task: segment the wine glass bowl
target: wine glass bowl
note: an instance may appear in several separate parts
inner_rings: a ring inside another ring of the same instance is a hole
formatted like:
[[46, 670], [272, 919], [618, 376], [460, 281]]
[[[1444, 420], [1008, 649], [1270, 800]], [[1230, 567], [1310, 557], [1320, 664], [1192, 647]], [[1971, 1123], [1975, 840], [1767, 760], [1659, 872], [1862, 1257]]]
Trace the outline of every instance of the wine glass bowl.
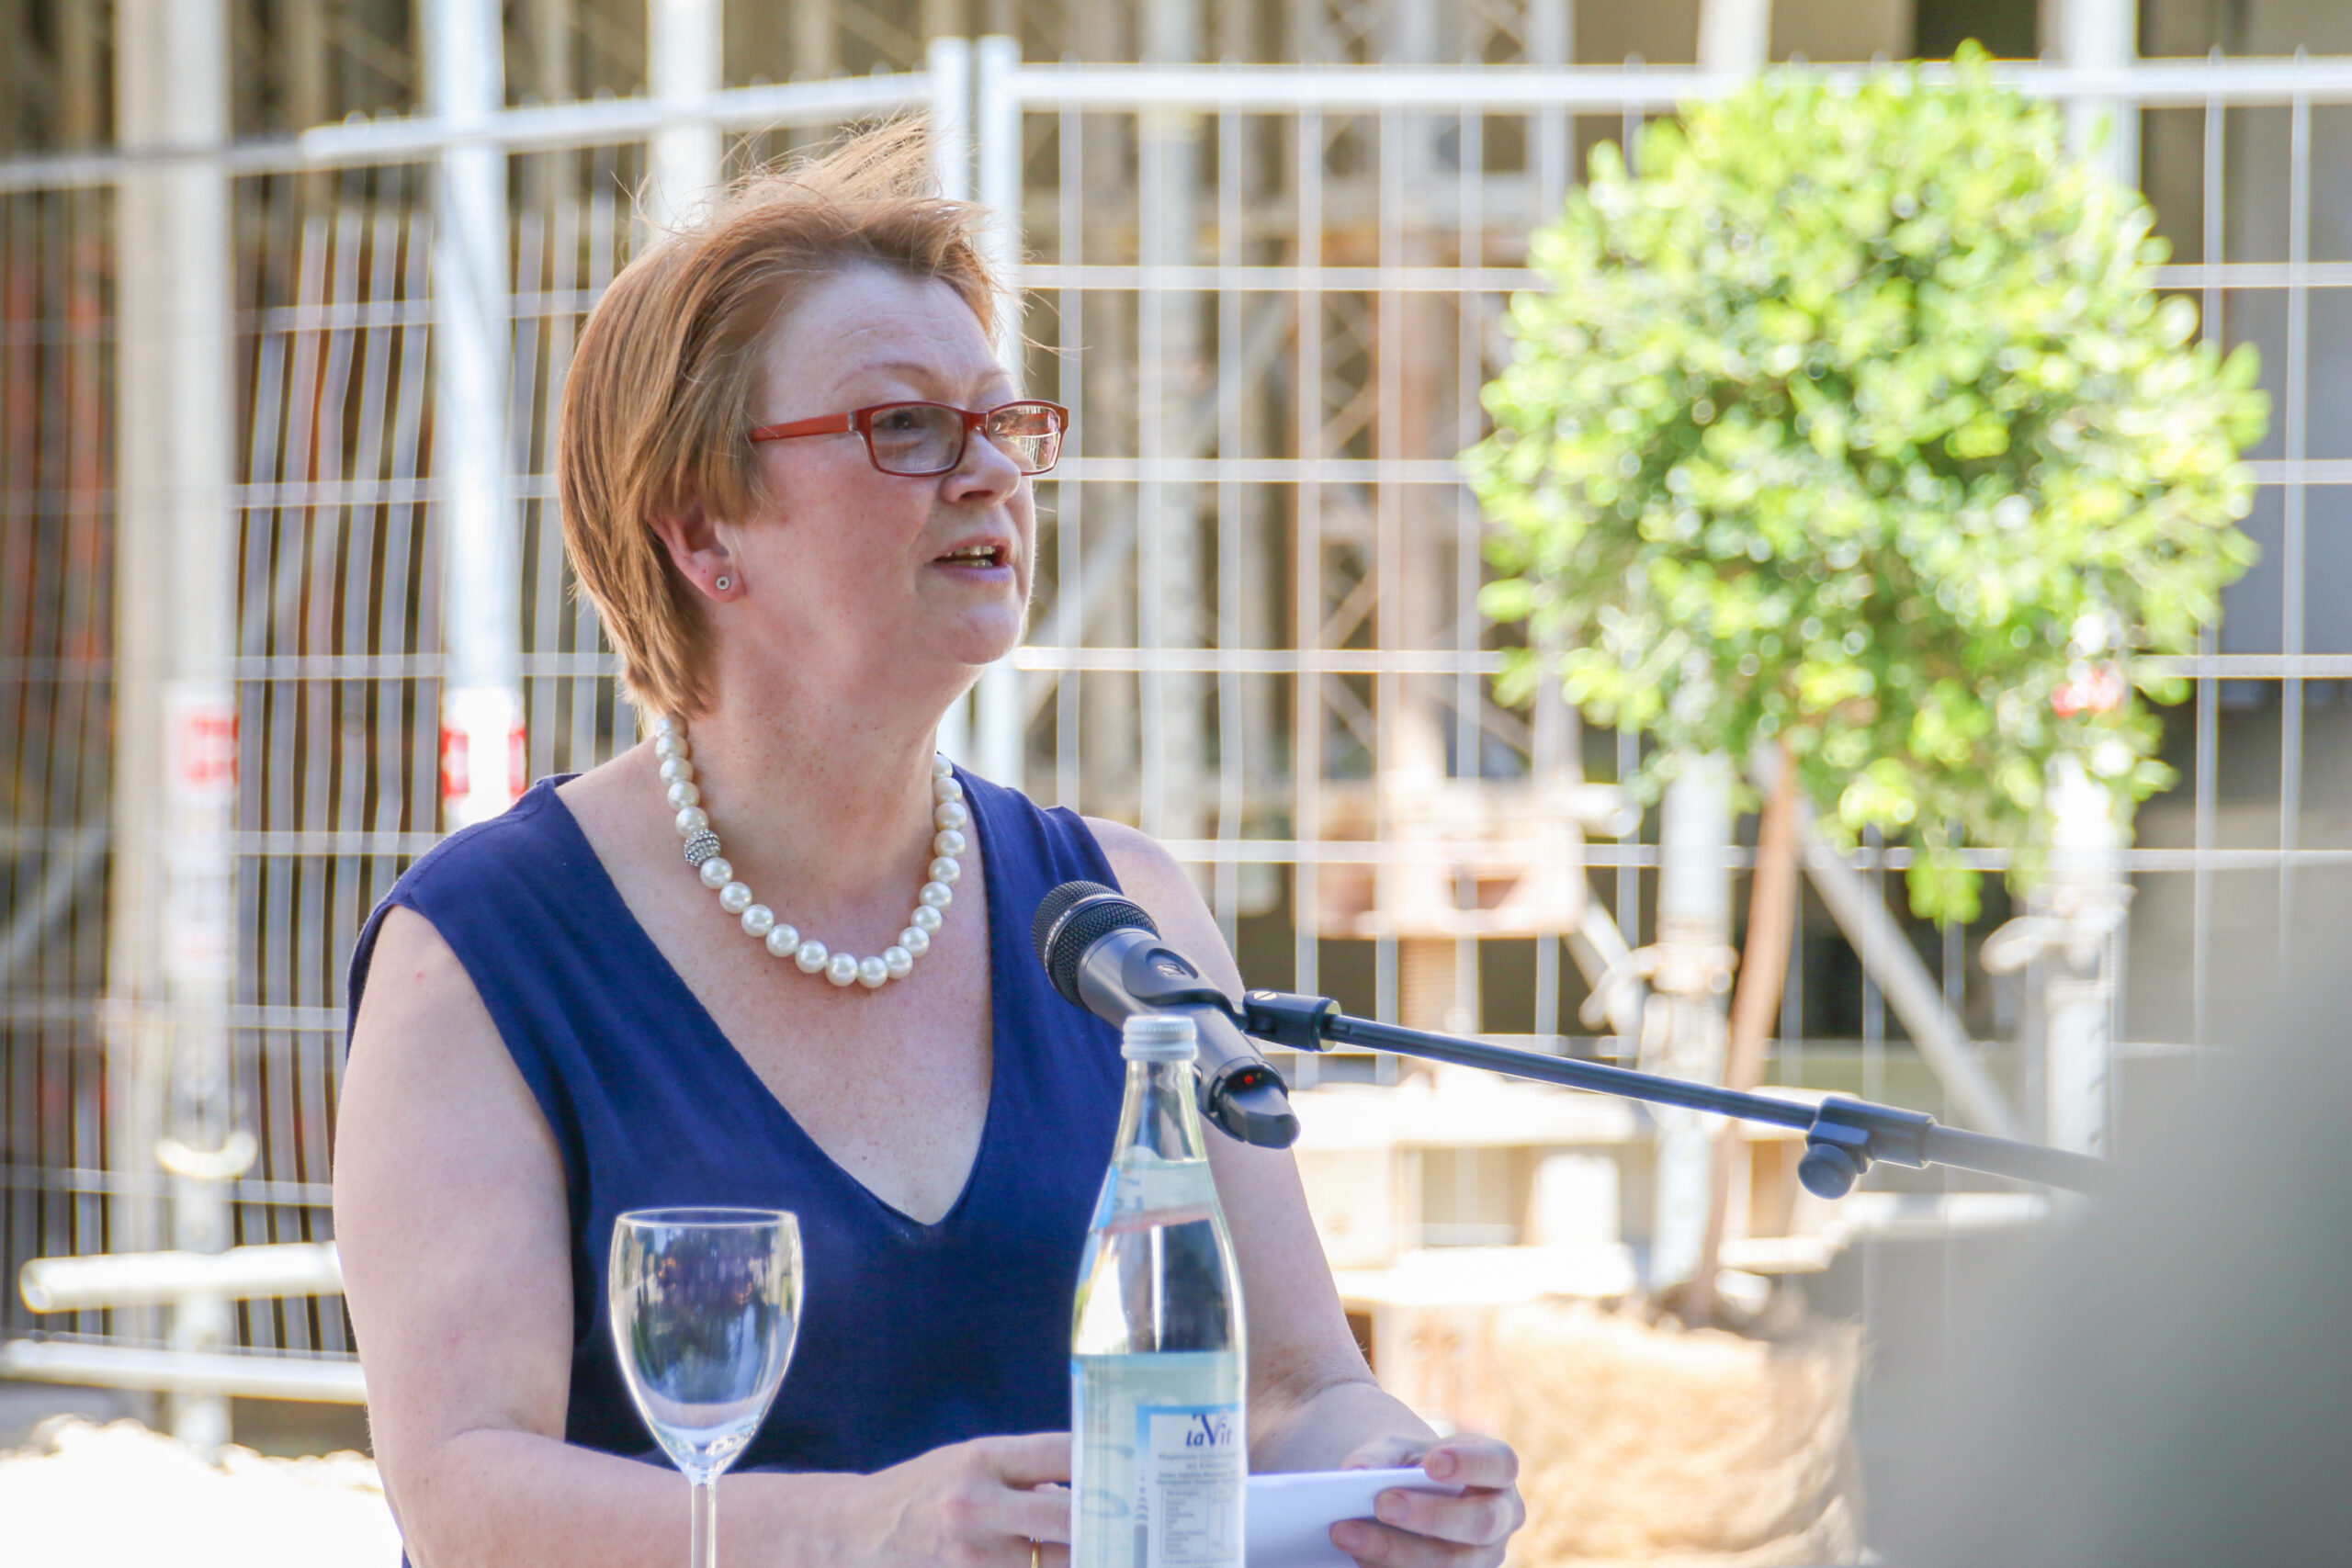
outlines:
[[710, 1568], [715, 1562], [715, 1488], [718, 1476], [747, 1449], [774, 1399], [792, 1355], [802, 1303], [802, 1257], [797, 1218], [788, 1212], [703, 1208], [631, 1211], [617, 1217], [613, 1235], [607, 1284], [611, 1325], [625, 1383], [654, 1438], [691, 1483], [690, 1568]]

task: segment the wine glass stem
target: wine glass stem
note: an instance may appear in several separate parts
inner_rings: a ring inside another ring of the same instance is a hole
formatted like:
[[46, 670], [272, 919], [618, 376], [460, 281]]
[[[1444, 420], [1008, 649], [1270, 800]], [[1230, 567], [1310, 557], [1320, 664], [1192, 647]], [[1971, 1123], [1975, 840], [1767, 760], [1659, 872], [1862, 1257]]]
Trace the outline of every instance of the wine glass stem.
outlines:
[[717, 1568], [717, 1496], [716, 1477], [692, 1481], [690, 1506], [690, 1568]]

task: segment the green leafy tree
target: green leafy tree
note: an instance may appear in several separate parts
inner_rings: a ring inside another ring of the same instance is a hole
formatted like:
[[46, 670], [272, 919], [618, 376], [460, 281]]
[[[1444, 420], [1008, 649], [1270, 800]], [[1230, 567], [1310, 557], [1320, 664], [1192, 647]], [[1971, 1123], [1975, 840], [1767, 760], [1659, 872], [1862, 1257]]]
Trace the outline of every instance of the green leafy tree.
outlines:
[[[2185, 694], [2159, 658], [2190, 651], [2255, 549], [2233, 523], [2249, 510], [2252, 480], [2240, 457], [2267, 417], [2250, 347], [2223, 357], [2197, 338], [2194, 306], [2154, 293], [2149, 269], [2167, 254], [2144, 201], [2066, 156], [2059, 112], [1996, 85], [1973, 50], [1942, 85], [1909, 68], [1849, 88], [1791, 71], [1645, 130], [1637, 178], [1611, 144], [1595, 151], [1589, 183], [1532, 243], [1532, 265], [1550, 286], [1513, 302], [1514, 363], [1485, 390], [1498, 429], [1464, 460], [1493, 525], [1487, 615], [1531, 621], [1535, 643], [1563, 647], [1566, 695], [1595, 721], [1650, 732], [1659, 743], [1647, 787], [1681, 755], [1781, 744], [1832, 833], [1849, 843], [1868, 825], [1913, 846], [1910, 901], [1922, 917], [1966, 919], [1978, 910], [1978, 877], [1961, 860], [1962, 840], [2011, 851], [2013, 884], [2030, 886], [2044, 861], [2049, 765], [2069, 755], [2111, 786], [2122, 810], [2171, 782], [2146, 704]], [[1504, 695], [1523, 698], [1538, 675], [1528, 656], [1510, 666]]]

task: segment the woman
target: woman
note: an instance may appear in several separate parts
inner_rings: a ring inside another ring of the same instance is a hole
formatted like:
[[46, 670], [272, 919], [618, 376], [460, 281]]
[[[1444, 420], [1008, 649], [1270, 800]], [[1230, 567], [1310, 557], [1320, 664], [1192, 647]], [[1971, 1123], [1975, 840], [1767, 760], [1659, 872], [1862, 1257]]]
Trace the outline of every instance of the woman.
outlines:
[[[618, 277], [584, 330], [567, 388], [559, 463], [568, 548], [658, 736], [581, 777], [540, 783], [506, 816], [449, 839], [403, 877], [360, 942], [335, 1168], [337, 1229], [387, 1493], [419, 1563], [671, 1564], [683, 1537], [684, 1495], [622, 1393], [601, 1304], [613, 1215], [643, 1205], [720, 1202], [795, 1210], [804, 1228], [809, 1293], [795, 1360], [771, 1417], [724, 1489], [725, 1550], [735, 1563], [1061, 1564], [1069, 1538], [1068, 1325], [1078, 1253], [1115, 1122], [1121, 1073], [1114, 1032], [1054, 997], [1026, 948], [1027, 920], [1046, 889], [1077, 875], [1119, 885], [1238, 995], [1239, 982], [1189, 880], [1155, 841], [1118, 825], [1051, 811], [933, 761], [940, 716], [1021, 635], [1035, 551], [1030, 475], [1052, 465], [1059, 411], [1019, 406], [991, 348], [992, 283], [974, 244], [984, 213], [927, 195], [921, 134], [899, 126], [742, 189], [705, 224], [667, 240]], [[1493, 1565], [1521, 1517], [1510, 1450], [1487, 1438], [1443, 1441], [1372, 1381], [1344, 1324], [1289, 1156], [1209, 1138], [1250, 1309], [1251, 1466], [1266, 1471], [1419, 1462], [1465, 1495], [1387, 1494], [1379, 1522], [1339, 1526], [1337, 1542], [1367, 1564]]]

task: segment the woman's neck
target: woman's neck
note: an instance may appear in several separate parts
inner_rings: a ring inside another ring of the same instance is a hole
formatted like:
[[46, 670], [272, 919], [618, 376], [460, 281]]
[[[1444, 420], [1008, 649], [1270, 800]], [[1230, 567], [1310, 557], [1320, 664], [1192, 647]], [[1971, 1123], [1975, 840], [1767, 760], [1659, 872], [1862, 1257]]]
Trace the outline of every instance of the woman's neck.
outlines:
[[687, 725], [697, 784], [727, 855], [758, 897], [814, 917], [853, 913], [879, 897], [910, 902], [931, 856], [932, 776], [936, 713], [931, 704], [820, 697], [803, 690], [730, 695], [723, 688], [712, 710]]

